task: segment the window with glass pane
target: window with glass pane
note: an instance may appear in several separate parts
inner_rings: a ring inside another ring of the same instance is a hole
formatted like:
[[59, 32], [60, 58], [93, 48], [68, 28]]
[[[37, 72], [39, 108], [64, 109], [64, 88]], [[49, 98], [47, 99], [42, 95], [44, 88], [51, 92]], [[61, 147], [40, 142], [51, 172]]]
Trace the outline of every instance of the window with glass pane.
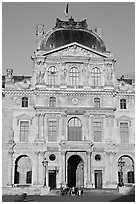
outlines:
[[57, 124], [56, 120], [54, 121], [50, 120], [52, 121], [49, 120], [48, 127], [48, 141], [57, 141]]
[[22, 107], [28, 107], [28, 98], [26, 97], [22, 97]]
[[130, 171], [127, 173], [128, 183], [134, 183], [134, 172], [133, 171]]
[[27, 142], [28, 141], [29, 133], [29, 121], [20, 121], [20, 141], [23, 142]]
[[91, 74], [92, 78], [92, 82], [93, 86], [100, 86], [101, 76], [101, 74], [100, 69], [95, 67], [94, 69], [93, 67]]
[[48, 84], [51, 85], [56, 85], [57, 83], [57, 69], [53, 66], [49, 68], [48, 71]]
[[68, 140], [71, 141], [81, 141], [82, 139], [82, 127], [80, 119], [79, 119], [75, 117], [73, 118], [71, 118], [68, 122]]
[[74, 67], [70, 69], [70, 83], [72, 86], [76, 86], [79, 85], [79, 70], [75, 67]]
[[50, 107], [55, 107], [56, 105], [56, 98], [54, 97], [50, 97]]
[[98, 122], [93, 122], [93, 127], [94, 131], [93, 135], [94, 133], [94, 142], [101, 142], [102, 141], [101, 134], [101, 122], [100, 122], [96, 121]]
[[94, 98], [94, 107], [96, 108], [100, 108], [100, 98]]
[[126, 109], [126, 99], [120, 99], [120, 109]]
[[129, 142], [129, 137], [128, 124], [127, 122], [123, 122], [125, 123], [120, 123], [120, 133], [121, 143], [125, 143]]

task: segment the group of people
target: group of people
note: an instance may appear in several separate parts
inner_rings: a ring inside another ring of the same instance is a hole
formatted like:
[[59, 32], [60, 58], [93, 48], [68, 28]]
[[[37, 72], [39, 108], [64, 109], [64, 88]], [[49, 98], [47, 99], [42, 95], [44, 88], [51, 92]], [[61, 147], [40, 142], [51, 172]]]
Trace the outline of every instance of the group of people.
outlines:
[[71, 187], [73, 188], [67, 187], [62, 187], [61, 185], [60, 191], [61, 195], [68, 195], [77, 196], [75, 195], [82, 196], [83, 194], [83, 189], [80, 187]]

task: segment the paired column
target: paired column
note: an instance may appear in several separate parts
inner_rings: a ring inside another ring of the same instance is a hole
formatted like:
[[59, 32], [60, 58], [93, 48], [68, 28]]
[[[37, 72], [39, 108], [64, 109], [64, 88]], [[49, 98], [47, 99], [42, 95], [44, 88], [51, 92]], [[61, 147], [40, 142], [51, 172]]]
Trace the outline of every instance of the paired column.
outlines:
[[36, 117], [36, 140], [44, 140], [44, 117], [45, 115], [43, 113], [39, 114], [37, 112]]
[[9, 160], [8, 173], [8, 186], [12, 186], [12, 180], [13, 168], [13, 164], [12, 160], [13, 156], [13, 151], [10, 151], [8, 152], [9, 156]]
[[91, 187], [91, 152], [87, 151], [89, 152], [86, 152], [87, 156], [87, 187]]
[[66, 140], [66, 122], [67, 114], [65, 113], [63, 113], [61, 114], [62, 118], [62, 140]]
[[65, 162], [66, 164], [65, 159], [65, 151], [63, 151], [61, 152], [62, 160], [62, 185], [65, 185], [66, 178], [65, 177], [65, 164], [66, 166]]
[[117, 175], [116, 177], [117, 172], [116, 168], [115, 159], [116, 152], [107, 152], [107, 156], [108, 162], [107, 161], [108, 167], [108, 172], [107, 170], [108, 174], [107, 182], [109, 186], [110, 187], [115, 187], [115, 186], [117, 182]]
[[89, 139], [89, 115], [90, 114], [86, 113], [82, 116], [84, 116], [84, 125], [85, 123], [84, 128], [84, 138], [82, 139], [87, 140]]

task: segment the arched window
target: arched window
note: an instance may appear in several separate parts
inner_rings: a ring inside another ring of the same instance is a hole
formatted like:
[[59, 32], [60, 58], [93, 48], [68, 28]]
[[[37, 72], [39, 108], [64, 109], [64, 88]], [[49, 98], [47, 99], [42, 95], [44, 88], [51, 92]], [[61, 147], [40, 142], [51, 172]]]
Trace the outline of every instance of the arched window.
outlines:
[[49, 68], [48, 71], [48, 84], [51, 85], [56, 85], [57, 83], [57, 69], [53, 66]]
[[80, 119], [76, 117], [71, 118], [68, 122], [68, 140], [71, 141], [81, 141], [82, 139], [82, 127]]
[[28, 107], [28, 98], [26, 97], [22, 97], [22, 107]]
[[77, 86], [79, 83], [79, 72], [78, 68], [74, 67], [70, 69], [70, 84], [73, 86]]
[[95, 67], [94, 69], [93, 67], [91, 74], [92, 78], [92, 82], [93, 86], [100, 86], [101, 77], [101, 73], [99, 68]]
[[126, 109], [126, 99], [120, 99], [120, 109]]
[[51, 107], [55, 107], [56, 105], [56, 98], [54, 97], [50, 97], [50, 102], [49, 106]]
[[100, 108], [100, 98], [94, 98], [94, 107], [96, 108]]

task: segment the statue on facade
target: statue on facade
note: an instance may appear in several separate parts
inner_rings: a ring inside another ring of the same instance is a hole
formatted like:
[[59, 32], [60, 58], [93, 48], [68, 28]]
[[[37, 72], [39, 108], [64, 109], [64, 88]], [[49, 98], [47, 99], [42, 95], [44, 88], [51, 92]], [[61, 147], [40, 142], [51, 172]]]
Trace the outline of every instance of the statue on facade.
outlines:
[[82, 70], [83, 80], [83, 84], [85, 85], [89, 85], [89, 71], [87, 66], [84, 66]]
[[105, 85], [109, 86], [113, 85], [113, 80], [112, 82], [113, 78], [113, 70], [110, 64], [108, 64], [106, 70], [105, 84]]
[[6, 78], [6, 82], [13, 82], [13, 78], [12, 73], [13, 75], [13, 69], [7, 69], [7, 74], [5, 78]]
[[31, 83], [29, 79], [24, 79], [24, 80], [17, 83], [17, 87], [15, 88], [19, 89], [17, 88], [22, 89], [26, 89], [30, 88]]
[[9, 143], [14, 143], [14, 130], [11, 128], [9, 132]]
[[66, 82], [67, 70], [68, 69], [64, 68], [62, 69], [61, 78], [61, 84], [65, 84]]
[[40, 67], [38, 69], [37, 78], [36, 76], [37, 80], [37, 84], [45, 84], [45, 79], [44, 81], [45, 75], [45, 67], [43, 62], [40, 62]]
[[37, 42], [37, 50], [40, 50], [42, 45], [44, 33], [44, 25], [39, 24], [39, 25], [36, 26], [36, 30]]

